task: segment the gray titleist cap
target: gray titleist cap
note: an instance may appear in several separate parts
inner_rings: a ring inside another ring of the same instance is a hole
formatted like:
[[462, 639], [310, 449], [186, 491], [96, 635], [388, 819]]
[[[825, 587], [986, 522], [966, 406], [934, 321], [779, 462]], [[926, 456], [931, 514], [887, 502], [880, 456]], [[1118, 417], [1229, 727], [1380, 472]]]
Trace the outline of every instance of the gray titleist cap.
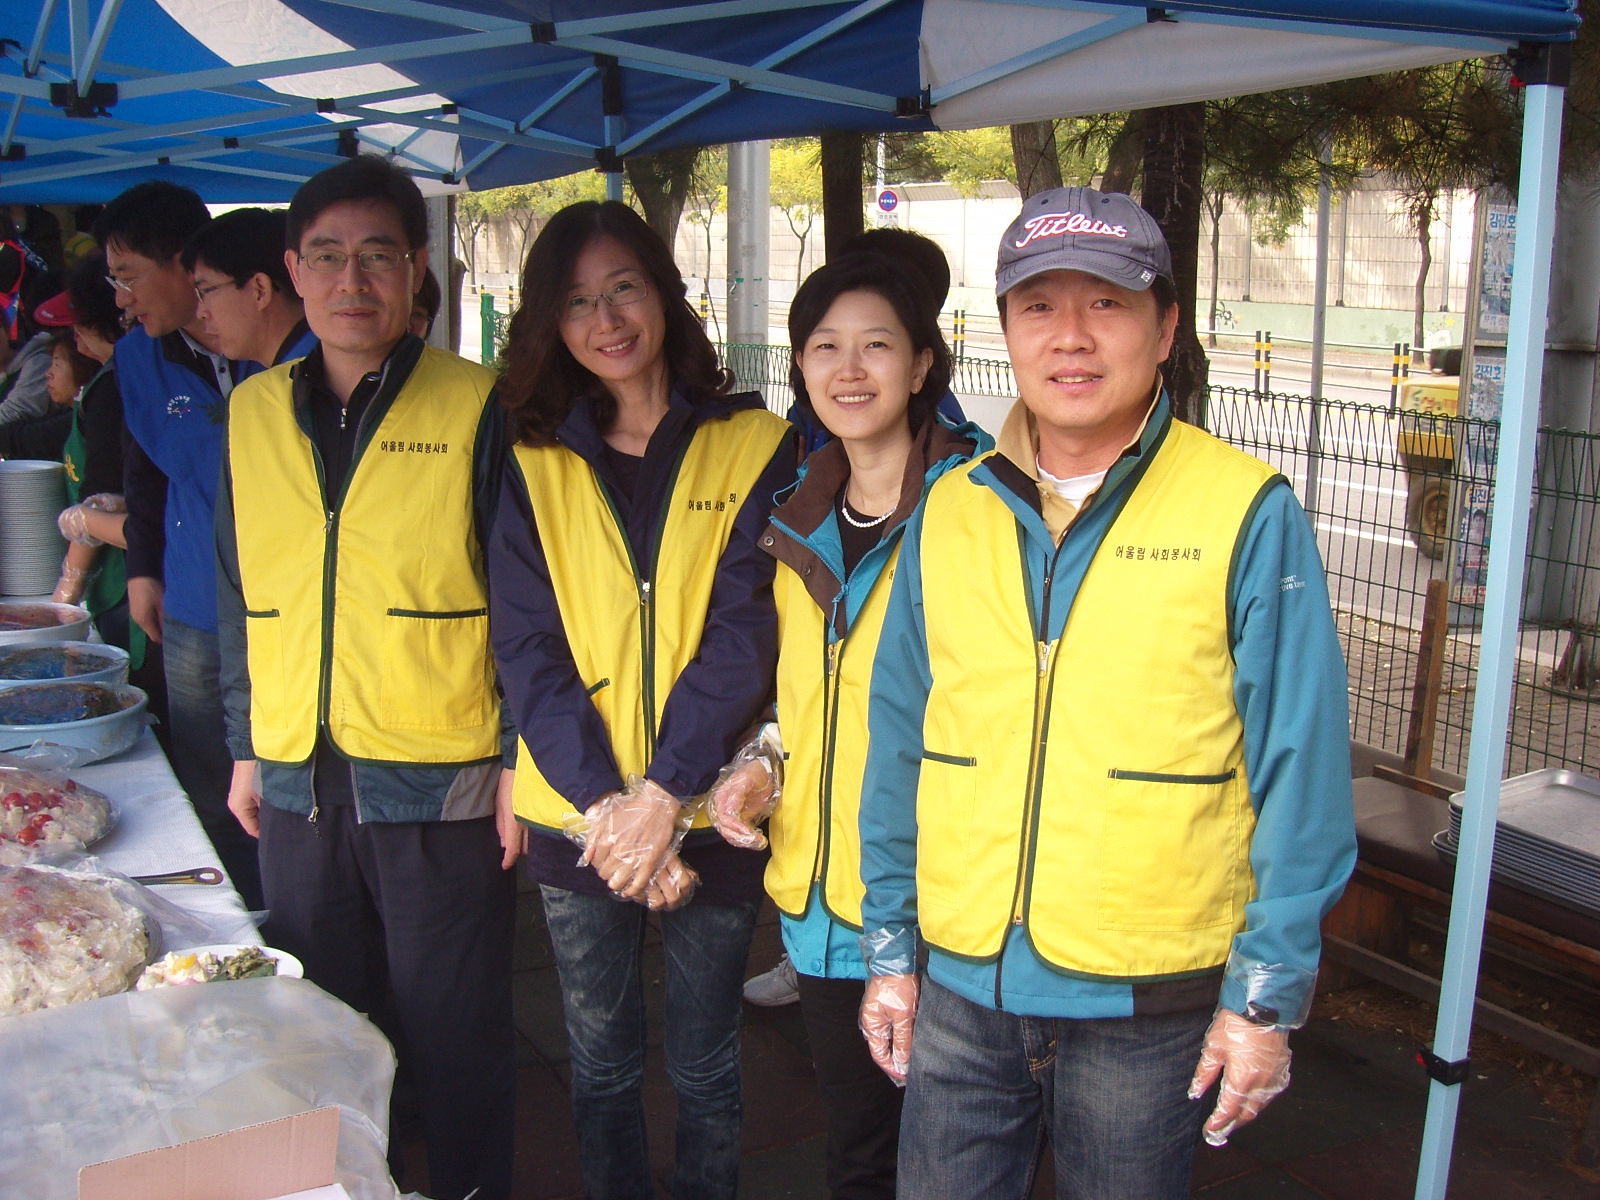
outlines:
[[1022, 210], [1003, 236], [999, 248], [995, 286], [999, 297], [1029, 277], [1052, 270], [1079, 270], [1131, 290], [1147, 290], [1158, 275], [1172, 280], [1170, 251], [1157, 222], [1125, 193], [1103, 193], [1087, 187], [1066, 187], [1039, 193], [1025, 200]]

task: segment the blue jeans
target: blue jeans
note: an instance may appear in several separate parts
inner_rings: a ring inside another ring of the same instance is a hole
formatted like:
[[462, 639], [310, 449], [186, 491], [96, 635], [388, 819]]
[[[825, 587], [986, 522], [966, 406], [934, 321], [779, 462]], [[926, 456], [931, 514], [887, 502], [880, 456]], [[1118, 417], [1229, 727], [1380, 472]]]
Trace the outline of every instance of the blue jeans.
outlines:
[[1021, 1017], [975, 1004], [925, 980], [915, 1026], [899, 1156], [899, 1195], [917, 1200], [1023, 1200], [1032, 1188], [1035, 1169], [1046, 1140], [1054, 1146], [1058, 1200], [1181, 1200], [1189, 1195], [1190, 1166], [1210, 1100], [1189, 1101], [1186, 1094], [1211, 1017], [1210, 1011], [1086, 1020]]
[[220, 681], [220, 663], [217, 634], [168, 618], [163, 623], [162, 658], [166, 684], [171, 764], [222, 864], [249, 910], [261, 909], [263, 903], [256, 840], [246, 832], [226, 806], [233, 765], [226, 743]]
[[[584, 1185], [591, 1200], [653, 1200], [642, 1096], [646, 1029], [641, 957], [647, 910], [638, 905], [542, 885], [541, 894], [560, 978], [571, 1057], [572, 1097]], [[719, 1200], [736, 1194], [742, 1123], [739, 1036], [742, 979], [759, 902], [732, 905], [691, 904], [659, 917], [665, 961], [665, 1059], [677, 1099], [676, 1157], [670, 1194], [678, 1200]]]

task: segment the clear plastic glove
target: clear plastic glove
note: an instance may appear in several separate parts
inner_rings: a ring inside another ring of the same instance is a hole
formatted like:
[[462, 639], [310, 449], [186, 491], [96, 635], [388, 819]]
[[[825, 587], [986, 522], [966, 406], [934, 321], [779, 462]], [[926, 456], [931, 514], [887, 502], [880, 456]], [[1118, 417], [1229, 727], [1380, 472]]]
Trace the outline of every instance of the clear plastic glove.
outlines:
[[736, 847], [755, 850], [765, 849], [769, 839], [755, 826], [771, 817], [783, 793], [783, 755], [775, 726], [769, 724], [738, 750], [731, 761], [721, 769], [710, 793], [707, 809], [711, 822], [726, 842]]
[[93, 572], [90, 570], [73, 566], [64, 558], [59, 576], [51, 597], [53, 603], [76, 604], [81, 600]]
[[914, 974], [870, 975], [867, 980], [859, 1017], [859, 1025], [874, 1061], [896, 1086], [904, 1087], [907, 1077], [919, 991], [918, 977]]
[[664, 912], [676, 910], [688, 904], [698, 887], [700, 880], [696, 872], [680, 859], [675, 851], [669, 851], [662, 865], [651, 879], [646, 891], [644, 902], [648, 909]]
[[626, 900], [644, 902], [649, 883], [663, 863], [669, 850], [676, 850], [693, 819], [694, 809], [687, 808], [653, 781], [630, 777], [626, 788], [595, 801], [583, 814], [563, 822], [567, 836], [585, 848], [578, 864], [591, 866], [614, 894]]
[[1223, 1146], [1236, 1128], [1254, 1119], [1290, 1083], [1290, 1053], [1287, 1030], [1255, 1024], [1230, 1009], [1221, 1008], [1217, 1012], [1206, 1035], [1200, 1059], [1188, 1092], [1189, 1099], [1198, 1099], [1221, 1077], [1217, 1105], [1202, 1129], [1206, 1142], [1213, 1146]]
[[101, 493], [89, 497], [79, 503], [62, 510], [58, 516], [58, 529], [68, 541], [95, 548], [104, 544], [103, 540], [89, 533], [87, 527], [88, 513], [92, 511], [117, 513], [126, 511], [124, 497], [115, 494]]

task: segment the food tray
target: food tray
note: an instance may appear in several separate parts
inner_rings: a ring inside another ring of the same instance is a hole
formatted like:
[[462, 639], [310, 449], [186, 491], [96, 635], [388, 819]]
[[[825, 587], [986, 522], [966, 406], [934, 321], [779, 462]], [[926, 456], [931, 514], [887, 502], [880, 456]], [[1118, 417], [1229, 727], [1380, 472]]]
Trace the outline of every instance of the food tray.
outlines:
[[[109, 664], [101, 669], [68, 676], [51, 677], [81, 683], [88, 682], [127, 683], [129, 657], [127, 651], [108, 643], [70, 640], [47, 643], [53, 647], [76, 649], [110, 660]], [[38, 682], [47, 682], [51, 679], [25, 679], [8, 677], [7, 662], [12, 656], [38, 649], [42, 643], [0, 644], [0, 690]]]
[[129, 684], [108, 685], [125, 705], [118, 712], [71, 722], [25, 725], [0, 725], [0, 752], [25, 750], [36, 742], [75, 747], [89, 752], [93, 756], [82, 760], [76, 765], [83, 765], [119, 754], [133, 745], [146, 725], [147, 694], [142, 690]]
[[28, 609], [49, 609], [55, 611], [58, 624], [22, 629], [0, 629], [0, 646], [6, 646], [65, 640], [83, 640], [88, 634], [91, 618], [87, 610], [81, 606], [42, 601], [0, 601], [0, 616], [4, 616], [7, 610]]
[[[1600, 917], [1600, 896], [1570, 886], [1554, 885], [1546, 878], [1537, 873], [1531, 873], [1519, 864], [1503, 862], [1498, 843], [1491, 869], [1492, 877], [1513, 885], [1521, 890], [1551, 902], [1593, 917]], [[1451, 830], [1442, 830], [1433, 837], [1432, 844], [1442, 860], [1453, 869], [1459, 854], [1458, 839]]]
[[[1600, 863], [1600, 780], [1565, 768], [1547, 768], [1504, 780], [1501, 784], [1498, 823], [1500, 830]], [[1449, 801], [1453, 810], [1460, 813], [1464, 792], [1456, 792]]]

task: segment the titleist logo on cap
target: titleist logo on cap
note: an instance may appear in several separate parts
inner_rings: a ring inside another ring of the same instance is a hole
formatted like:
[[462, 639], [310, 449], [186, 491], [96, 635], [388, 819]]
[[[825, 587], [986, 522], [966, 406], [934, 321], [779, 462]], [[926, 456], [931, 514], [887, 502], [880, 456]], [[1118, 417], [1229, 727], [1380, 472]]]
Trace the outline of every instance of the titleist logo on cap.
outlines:
[[1033, 242], [1044, 238], [1083, 234], [1107, 236], [1126, 239], [1128, 235], [1128, 227], [1118, 224], [1114, 225], [1079, 212], [1059, 212], [1042, 214], [1024, 221], [1022, 235], [1014, 243], [1015, 248], [1021, 249]]

